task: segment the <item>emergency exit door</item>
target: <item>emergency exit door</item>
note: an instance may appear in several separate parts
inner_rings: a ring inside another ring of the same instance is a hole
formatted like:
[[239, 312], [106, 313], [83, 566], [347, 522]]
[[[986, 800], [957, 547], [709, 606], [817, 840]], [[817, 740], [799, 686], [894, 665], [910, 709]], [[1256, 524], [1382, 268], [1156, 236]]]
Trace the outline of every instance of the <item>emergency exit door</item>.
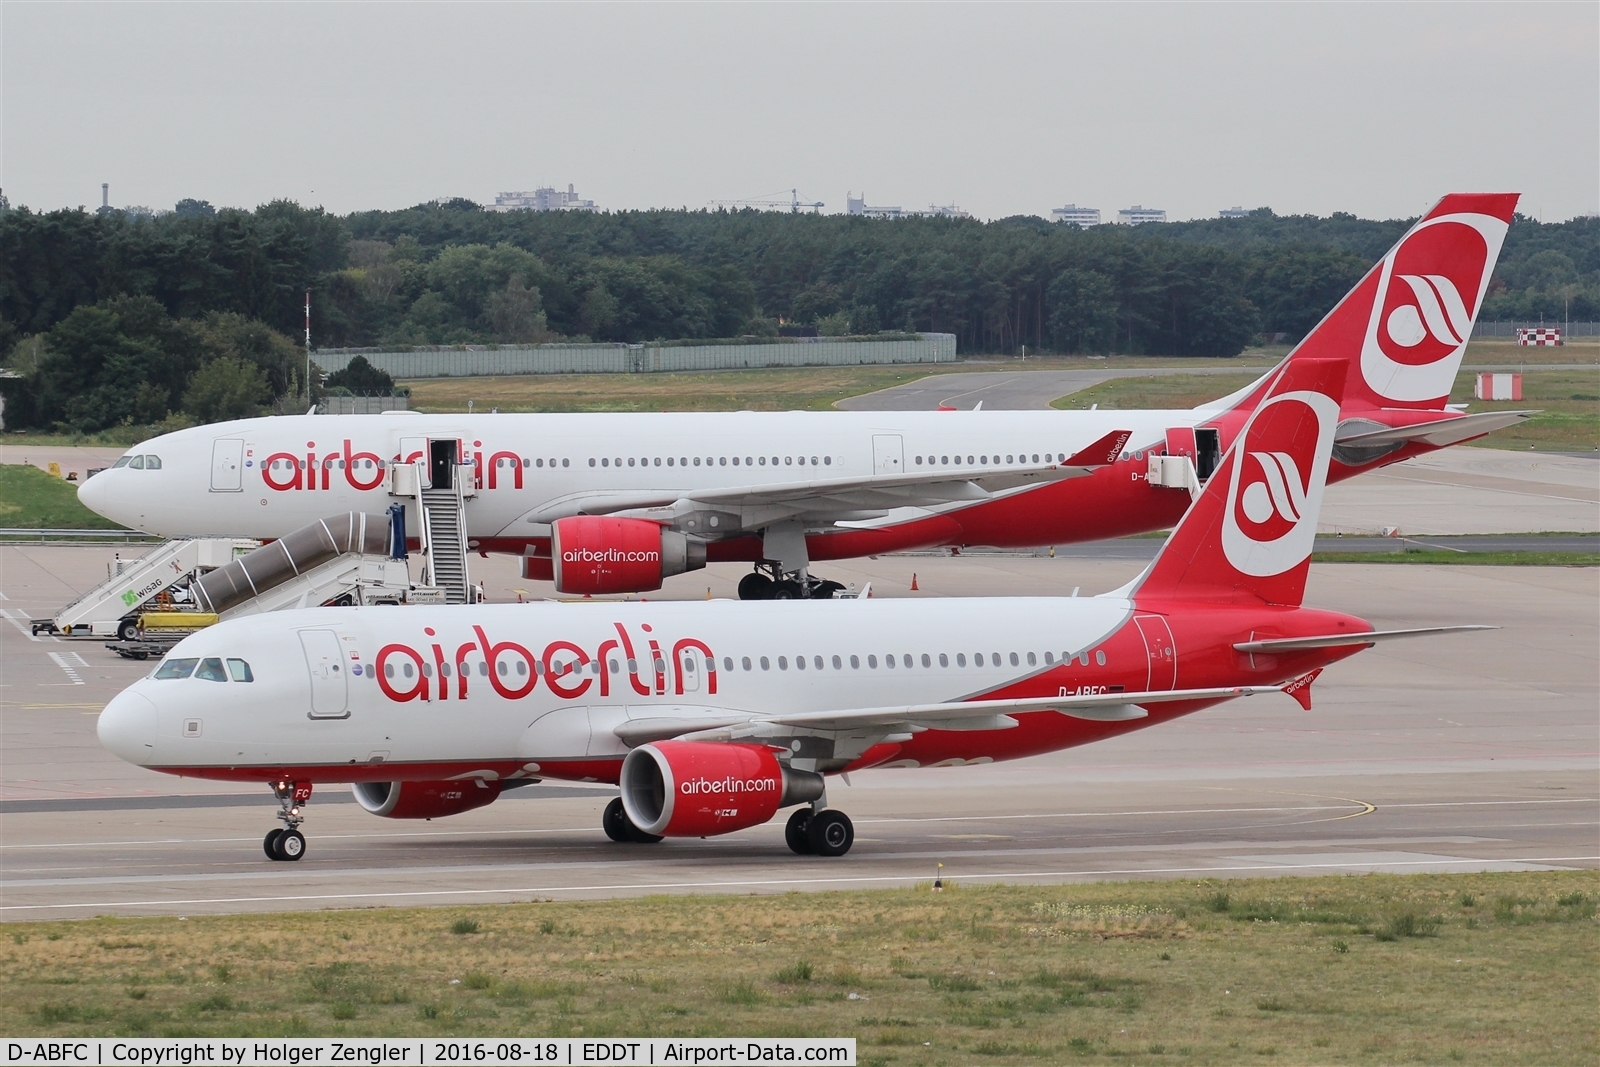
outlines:
[[874, 455], [874, 475], [898, 475], [904, 473], [903, 438], [899, 435], [874, 435], [872, 439]]

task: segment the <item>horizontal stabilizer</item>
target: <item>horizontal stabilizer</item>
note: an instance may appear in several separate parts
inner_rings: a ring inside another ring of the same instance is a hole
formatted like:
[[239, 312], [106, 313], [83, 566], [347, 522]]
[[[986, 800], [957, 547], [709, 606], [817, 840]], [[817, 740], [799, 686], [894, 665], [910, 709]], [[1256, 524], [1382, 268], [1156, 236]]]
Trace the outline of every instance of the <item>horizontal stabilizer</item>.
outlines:
[[1437, 447], [1444, 447], [1482, 436], [1494, 431], [1526, 420], [1539, 413], [1537, 410], [1483, 412], [1436, 420], [1413, 425], [1372, 430], [1349, 436], [1335, 437], [1338, 446], [1376, 446], [1417, 442]]
[[1264, 653], [1347, 646], [1367, 646], [1384, 640], [1462, 632], [1499, 629], [1501, 627], [1489, 625], [1459, 625], [1452, 626], [1383, 631], [1372, 631], [1298, 638], [1268, 639], [1234, 643], [1233, 648], [1237, 651], [1247, 653]]

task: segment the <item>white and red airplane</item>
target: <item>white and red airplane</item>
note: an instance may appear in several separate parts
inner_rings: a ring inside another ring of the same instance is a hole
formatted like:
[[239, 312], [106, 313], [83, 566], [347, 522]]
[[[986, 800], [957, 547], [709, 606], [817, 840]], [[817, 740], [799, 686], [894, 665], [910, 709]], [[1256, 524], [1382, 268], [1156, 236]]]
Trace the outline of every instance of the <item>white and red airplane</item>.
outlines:
[[825, 775], [871, 768], [933, 766], [1011, 759], [1076, 746], [1164, 722], [1234, 698], [1282, 690], [1310, 709], [1310, 684], [1324, 667], [1382, 639], [1438, 630], [1376, 631], [1360, 618], [1301, 606], [1321, 500], [1337, 432], [1347, 361], [1295, 360], [1272, 378], [1235, 445], [1151, 566], [1127, 587], [1093, 598], [818, 601], [799, 605], [679, 602], [323, 608], [281, 612], [224, 622], [182, 640], [154, 673], [120, 693], [99, 716], [98, 736], [113, 753], [137, 764], [174, 775], [270, 783], [281, 800], [284, 825], [264, 841], [274, 859], [298, 859], [306, 847], [298, 827], [314, 784], [350, 782], [365, 809], [390, 818], [435, 818], [486, 805], [509, 787], [545, 778], [619, 783], [622, 795], [605, 811], [604, 830], [616, 841], [720, 835], [767, 822], [782, 808], [802, 804], [788, 820], [786, 839], [796, 852], [841, 856], [854, 840], [849, 817], [825, 804]]
[[[385, 511], [394, 465], [420, 463], [421, 477], [443, 488], [468, 478], [474, 493], [464, 507], [470, 549], [523, 555], [523, 575], [570, 593], [621, 593], [659, 589], [664, 577], [717, 561], [754, 561], [758, 567], [739, 587], [742, 599], [826, 597], [839, 587], [810, 576], [811, 562], [938, 546], [1028, 547], [1100, 539], [1171, 527], [1264, 396], [1277, 368], [1247, 388], [1192, 410], [433, 415], [303, 416], [243, 420], [185, 429], [141, 444], [79, 488], [80, 500], [101, 515], [160, 535], [278, 538], [337, 511]], [[1526, 412], [1461, 413], [1446, 404], [1518, 195], [1452, 193], [1430, 210], [1285, 360], [1339, 359], [1351, 368], [1328, 474], [1332, 481], [1477, 437], [1527, 416]]]

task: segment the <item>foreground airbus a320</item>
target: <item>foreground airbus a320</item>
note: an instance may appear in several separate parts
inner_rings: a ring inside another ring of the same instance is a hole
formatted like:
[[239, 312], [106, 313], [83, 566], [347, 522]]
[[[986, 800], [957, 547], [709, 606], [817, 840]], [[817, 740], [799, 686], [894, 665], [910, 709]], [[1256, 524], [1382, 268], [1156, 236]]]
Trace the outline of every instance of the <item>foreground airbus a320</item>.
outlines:
[[[689, 413], [307, 416], [254, 419], [197, 427], [145, 441], [79, 489], [86, 506], [126, 525], [166, 536], [278, 538], [337, 511], [382, 512], [394, 500], [396, 468], [417, 464], [424, 487], [448, 489], [465, 478], [472, 493], [462, 509], [470, 549], [522, 556], [523, 576], [569, 593], [603, 594], [654, 590], [666, 577], [722, 560], [756, 563], [739, 588], [743, 599], [827, 597], [840, 587], [810, 573], [814, 561], [941, 546], [1027, 547], [1092, 540], [1168, 528], [1177, 521], [1262, 400], [1282, 365], [1253, 385], [1195, 409], [1110, 411]], [[1517, 199], [1516, 194], [1451, 194], [1426, 214], [1287, 358], [1287, 364], [1335, 358], [1350, 368], [1328, 475], [1331, 482], [1479, 436], [1525, 417], [1526, 412], [1461, 413], [1446, 404]]]
[[765, 823], [790, 806], [786, 838], [796, 853], [841, 856], [854, 842], [850, 818], [827, 804], [826, 776], [873, 767], [923, 767], [1013, 759], [1088, 743], [1157, 724], [1242, 696], [1287, 691], [1309, 709], [1311, 683], [1324, 667], [1384, 638], [1432, 631], [1376, 632], [1361, 618], [1301, 606], [1317, 519], [1336, 434], [1347, 361], [1295, 360], [1272, 379], [1237, 442], [1152, 565], [1128, 587], [1094, 598], [821, 601], [796, 605], [682, 602], [327, 608], [281, 612], [221, 623], [181, 641], [155, 672], [118, 695], [99, 716], [99, 737], [119, 757], [168, 774], [269, 784], [280, 797], [284, 824], [264, 839], [268, 857], [297, 860], [306, 850], [300, 825], [314, 786], [349, 782], [366, 810], [390, 818], [436, 818], [484, 806], [508, 788], [547, 778], [618, 783], [622, 794], [604, 813], [604, 831], [618, 841], [719, 835]]

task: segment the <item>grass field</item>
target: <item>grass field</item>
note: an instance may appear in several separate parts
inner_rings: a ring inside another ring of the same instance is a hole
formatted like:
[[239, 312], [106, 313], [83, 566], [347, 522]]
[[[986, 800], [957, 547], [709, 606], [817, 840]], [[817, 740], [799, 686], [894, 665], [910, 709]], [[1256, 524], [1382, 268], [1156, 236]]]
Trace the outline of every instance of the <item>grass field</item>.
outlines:
[[36, 467], [20, 464], [2, 464], [0, 468], [0, 527], [20, 528], [121, 529], [119, 525], [89, 510], [78, 501], [75, 483], [68, 483]]
[[13, 1035], [251, 1035], [854, 1036], [862, 1064], [1062, 1063], [1371, 1063], [1590, 1064], [1600, 1055], [1595, 1009], [1600, 958], [1593, 871], [956, 888], [746, 897], [691, 896], [483, 907], [7, 924], [0, 946], [0, 988]]

